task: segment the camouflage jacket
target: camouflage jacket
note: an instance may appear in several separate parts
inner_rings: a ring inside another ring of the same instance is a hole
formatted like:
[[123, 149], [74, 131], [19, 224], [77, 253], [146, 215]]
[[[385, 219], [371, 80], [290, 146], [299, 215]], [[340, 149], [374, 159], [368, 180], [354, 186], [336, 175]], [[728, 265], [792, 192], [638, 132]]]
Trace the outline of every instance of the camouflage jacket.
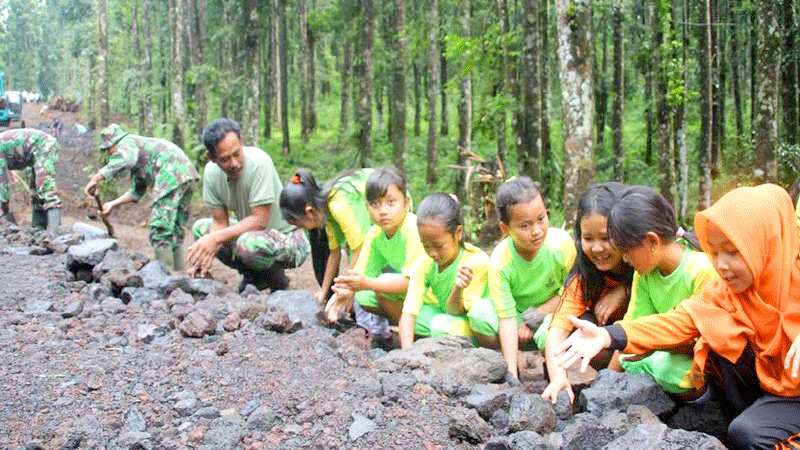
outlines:
[[109, 158], [108, 162], [99, 172], [108, 180], [124, 170], [129, 170], [132, 178], [130, 193], [137, 201], [143, 196], [147, 188], [153, 186], [155, 201], [170, 193], [179, 186], [199, 179], [198, 174], [192, 163], [183, 151], [176, 145], [164, 139], [143, 137], [137, 135], [129, 134], [116, 144], [115, 152]]
[[21, 170], [33, 164], [34, 154], [37, 150], [44, 150], [58, 143], [56, 138], [44, 132], [35, 129], [27, 128], [10, 130], [0, 133], [0, 155], [6, 160], [7, 168], [11, 170]]

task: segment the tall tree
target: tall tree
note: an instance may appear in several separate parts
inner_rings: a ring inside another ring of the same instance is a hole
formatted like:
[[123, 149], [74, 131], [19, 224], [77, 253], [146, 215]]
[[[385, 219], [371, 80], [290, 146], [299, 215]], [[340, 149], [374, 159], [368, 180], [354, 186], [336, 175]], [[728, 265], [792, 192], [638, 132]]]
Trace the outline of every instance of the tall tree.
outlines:
[[672, 63], [671, 52], [669, 47], [672, 37], [672, 24], [670, 12], [670, 2], [666, 0], [660, 0], [654, 4], [651, 3], [652, 11], [651, 17], [653, 29], [652, 64], [656, 105], [657, 140], [658, 152], [658, 165], [660, 176], [660, 193], [674, 206], [674, 152], [672, 130], [672, 114], [671, 107], [668, 101], [669, 81], [669, 67]]
[[744, 22], [739, 16], [739, 0], [733, 0], [733, 22], [736, 24], [730, 32], [730, 57], [731, 75], [732, 91], [734, 99], [734, 113], [736, 129], [736, 141], [737, 147], [741, 146], [742, 138], [744, 135], [744, 122], [742, 110], [743, 108], [741, 94], [741, 85], [740, 78], [742, 61], [738, 39], [739, 31], [739, 24]]
[[185, 25], [184, 20], [187, 0], [169, 0], [172, 44], [172, 71], [171, 75], [172, 115], [173, 124], [172, 135], [173, 142], [180, 147], [185, 147], [187, 133], [187, 111], [184, 93], [185, 85], [185, 71], [184, 60], [186, 55], [185, 44]]
[[306, 5], [306, 0], [297, 0], [299, 27], [299, 44], [301, 63], [301, 89], [299, 89], [301, 102], [301, 136], [303, 141], [307, 142], [312, 129], [311, 94], [314, 88], [311, 82], [311, 68], [313, 56], [310, 46], [310, 37], [308, 25], [308, 15]]
[[577, 209], [578, 196], [590, 185], [594, 176], [593, 147], [593, 91], [592, 86], [591, 23], [592, 5], [591, 0], [556, 0], [557, 9], [559, 72], [562, 90], [562, 107], [565, 161], [564, 178], [564, 214], [567, 230], [573, 226]]
[[97, 62], [98, 68], [98, 89], [99, 119], [101, 125], [104, 126], [110, 123], [109, 100], [109, 87], [108, 54], [108, 25], [107, 4], [106, 0], [96, 0], [98, 40], [98, 58]]
[[765, 0], [760, 3], [757, 16], [758, 32], [758, 42], [756, 78], [756, 86], [754, 132], [754, 145], [758, 175], [767, 180], [775, 180], [777, 175], [776, 150], [778, 139], [777, 118], [778, 110], [778, 95], [781, 54], [781, 34], [779, 24], [779, 19], [781, 15], [781, 6], [778, 0]]
[[422, 79], [420, 72], [419, 64], [416, 60], [412, 62], [413, 78], [414, 109], [414, 136], [419, 138], [421, 131], [421, 99], [422, 95], [421, 91]]
[[258, 12], [258, 0], [247, 0], [243, 28], [244, 33], [243, 40], [244, 68], [246, 91], [244, 99], [243, 112], [242, 137], [246, 144], [255, 146], [258, 142], [259, 112], [260, 99], [259, 90], [261, 77], [259, 55], [261, 54], [260, 23]]
[[781, 84], [783, 115], [783, 141], [792, 144], [798, 144], [798, 85], [798, 72], [797, 59], [795, 55], [796, 33], [797, 28], [794, 7], [795, 2], [788, 0], [783, 0], [782, 11], [783, 39], [783, 55], [781, 67]]
[[[550, 0], [540, 2], [539, 15], [539, 22], [538, 26], [540, 39], [539, 44], [539, 78], [541, 110], [540, 118], [541, 162], [549, 161], [551, 157], [549, 105], [550, 98], [549, 94], [550, 74], [549, 70], [550, 66], [550, 43], [549, 34]], [[543, 172], [545, 192], [548, 191], [552, 177], [550, 169]]]
[[620, 182], [624, 182], [624, 165], [625, 157], [623, 143], [623, 128], [622, 123], [624, 108], [624, 44], [623, 21], [622, 0], [616, 0], [612, 6], [613, 52], [613, 75], [614, 93], [612, 111], [612, 133], [614, 161], [614, 178]]
[[[471, 150], [472, 142], [472, 79], [471, 72], [467, 68], [461, 76], [459, 101], [458, 106], [458, 124], [459, 129], [458, 140], [458, 165], [462, 167], [465, 163], [465, 151]], [[462, 2], [459, 8], [459, 23], [461, 28], [460, 32], [463, 39], [469, 39], [471, 35], [471, 7], [469, 2]], [[456, 188], [459, 198], [464, 199], [466, 195], [464, 183], [465, 181], [465, 172], [460, 170], [456, 172]]]
[[373, 59], [375, 16], [374, 4], [373, 0], [360, 0], [361, 8], [359, 22], [358, 56], [354, 69], [354, 77], [357, 86], [356, 121], [357, 127], [355, 135], [357, 139], [359, 150], [359, 160], [362, 167], [366, 167], [372, 157], [372, 97], [374, 68]]
[[536, 180], [541, 180], [540, 121], [541, 109], [538, 62], [538, 13], [536, 0], [524, 0], [522, 4], [523, 45], [520, 60], [520, 83], [522, 102], [521, 126], [522, 134], [518, 139], [518, 148], [521, 172], [532, 177]]
[[406, 95], [407, 51], [407, 40], [405, 26], [405, 0], [393, 0], [392, 21], [391, 19], [393, 52], [392, 63], [390, 111], [391, 121], [390, 131], [394, 154], [394, 165], [403, 171], [405, 163], [406, 131], [405, 127], [406, 119]]
[[439, 37], [439, 21], [438, 0], [428, 0], [429, 9], [428, 14], [428, 50], [427, 57], [428, 79], [428, 128], [427, 151], [427, 166], [426, 179], [429, 185], [434, 185], [438, 178], [437, 168], [438, 158], [438, 150], [436, 120], [436, 105], [439, 94], [439, 62], [440, 56], [438, 47]]
[[608, 103], [607, 70], [608, 65], [607, 50], [607, 20], [605, 14], [599, 17], [600, 27], [602, 27], [601, 37], [598, 43], [595, 38], [594, 46], [600, 45], [600, 55], [597, 55], [595, 46], [594, 60], [594, 77], [596, 97], [595, 98], [596, 150], [601, 153], [604, 149], [605, 143], [605, 137], [606, 115]]
[[698, 202], [697, 210], [705, 209], [711, 205], [711, 169], [713, 109], [712, 104], [712, 96], [713, 90], [712, 75], [711, 0], [703, 0], [698, 9], [701, 26], [697, 28], [698, 32], [699, 52], [698, 58], [699, 66], [699, 81], [701, 102], [700, 107], [701, 129], [698, 152], [699, 158], [699, 179]]
[[277, 12], [278, 50], [278, 59], [276, 67], [279, 71], [278, 82], [279, 80], [279, 99], [282, 134], [282, 150], [284, 155], [290, 154], [290, 142], [288, 118], [288, 66], [287, 45], [288, 47], [286, 8], [286, 0], [277, 0]]
[[[275, 96], [274, 67], [275, 56], [274, 23], [274, 19], [268, 18], [263, 25], [263, 35], [264, 45], [262, 47], [261, 62], [262, 80], [261, 90], [264, 94], [261, 97], [261, 106], [263, 117], [264, 127], [262, 130], [262, 136], [268, 141], [272, 135], [272, 121], [273, 105]], [[274, 10], [271, 0], [265, 7], [265, 12], [264, 17], [271, 17]]]
[[440, 132], [442, 136], [447, 136], [449, 133], [448, 102], [447, 97], [448, 69], [448, 63], [443, 42], [440, 48], [441, 48], [440, 67], [440, 81], [441, 87], [440, 91], [441, 103], [441, 115]]
[[[504, 42], [500, 50], [501, 54], [500, 63], [497, 69], [498, 71], [495, 88], [495, 97], [503, 97], [506, 93], [508, 79], [513, 76], [513, 70], [509, 67], [510, 59], [508, 55], [509, 51], [504, 39]], [[496, 108], [495, 112], [497, 149], [497, 156], [502, 163], [506, 159], [507, 149], [507, 142], [506, 133], [507, 131], [506, 108]], [[501, 33], [505, 36], [510, 33], [510, 28], [508, 0], [497, 0], [498, 11]]]
[[340, 74], [341, 74], [340, 110], [339, 127], [339, 133], [343, 135], [347, 132], [349, 125], [350, 86], [352, 71], [352, 45], [348, 36], [343, 44], [342, 59]]
[[682, 70], [680, 84], [680, 93], [675, 100], [673, 128], [673, 139], [675, 150], [677, 154], [676, 165], [677, 189], [676, 206], [675, 210], [680, 223], [685, 223], [687, 219], [688, 207], [689, 167], [686, 133], [686, 111], [688, 84], [688, 53], [689, 43], [688, 24], [689, 20], [688, 9], [688, 0], [673, 0], [673, 24], [681, 24], [681, 40], [680, 53]]
[[207, 2], [203, 0], [189, 0], [188, 7], [192, 10], [190, 28], [193, 30], [190, 34], [193, 38], [190, 47], [190, 54], [191, 64], [195, 70], [194, 79], [190, 85], [190, 91], [195, 102], [194, 123], [195, 124], [194, 131], [197, 136], [200, 135], [207, 119], [208, 109], [206, 95], [206, 80], [205, 70], [200, 68], [205, 62], [204, 58], [207, 35]]

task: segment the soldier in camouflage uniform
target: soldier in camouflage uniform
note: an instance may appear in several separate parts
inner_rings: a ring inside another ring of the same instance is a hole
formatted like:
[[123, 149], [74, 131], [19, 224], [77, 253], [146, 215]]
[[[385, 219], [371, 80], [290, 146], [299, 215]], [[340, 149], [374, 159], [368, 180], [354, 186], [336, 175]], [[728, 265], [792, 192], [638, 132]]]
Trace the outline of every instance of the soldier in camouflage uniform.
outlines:
[[150, 242], [154, 249], [158, 260], [168, 267], [175, 270], [185, 270], [185, 257], [181, 246], [185, 233], [184, 228], [188, 222], [193, 191], [199, 176], [191, 161], [179, 147], [164, 139], [144, 137], [127, 133], [118, 124], [113, 124], [100, 131], [100, 149], [109, 153], [108, 163], [95, 174], [84, 189], [85, 193], [90, 196], [94, 195], [98, 181], [112, 178], [125, 169], [131, 172], [131, 189], [118, 198], [104, 204], [102, 214], [107, 216], [117, 206], [128, 203], [137, 202], [143, 197], [147, 188], [153, 186], [154, 198], [149, 222]]
[[32, 190], [32, 226], [46, 229], [57, 234], [60, 223], [60, 212], [61, 202], [56, 192], [55, 172], [60, 148], [56, 138], [44, 132], [34, 129], [25, 128], [6, 131], [0, 134], [0, 206], [4, 218], [14, 222], [14, 219], [9, 210], [10, 190], [9, 170], [21, 170], [31, 167], [30, 183]]

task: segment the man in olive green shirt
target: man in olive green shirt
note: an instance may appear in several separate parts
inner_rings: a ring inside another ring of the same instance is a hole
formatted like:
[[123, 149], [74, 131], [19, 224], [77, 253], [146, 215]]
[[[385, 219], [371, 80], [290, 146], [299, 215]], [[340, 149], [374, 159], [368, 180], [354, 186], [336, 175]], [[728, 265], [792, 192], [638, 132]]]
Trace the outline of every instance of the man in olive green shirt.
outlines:
[[280, 209], [271, 207], [278, 202], [283, 187], [270, 156], [258, 148], [242, 146], [239, 124], [232, 120], [223, 118], [209, 123], [203, 131], [203, 139], [210, 161], [206, 166], [203, 178], [203, 201], [211, 210], [212, 217], [198, 220], [192, 228], [196, 242], [189, 248], [189, 260], [192, 274], [199, 275], [207, 274], [214, 257], [243, 274], [240, 291], [249, 283], [260, 289], [268, 288], [272, 290], [285, 289], [289, 284], [283, 269], [301, 266], [311, 249], [304, 232], [289, 224], [283, 219]]

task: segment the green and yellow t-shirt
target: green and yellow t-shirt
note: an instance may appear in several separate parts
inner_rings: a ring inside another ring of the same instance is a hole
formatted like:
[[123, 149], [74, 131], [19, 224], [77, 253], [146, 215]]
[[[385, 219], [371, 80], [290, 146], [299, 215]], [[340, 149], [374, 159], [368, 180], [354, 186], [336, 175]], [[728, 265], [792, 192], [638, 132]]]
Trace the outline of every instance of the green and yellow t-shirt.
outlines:
[[365, 192], [367, 179], [374, 169], [361, 169], [337, 180], [330, 190], [327, 203], [328, 213], [325, 229], [327, 235], [330, 250], [336, 250], [347, 247], [351, 250], [359, 249], [364, 244], [364, 239], [372, 223], [368, 212]]
[[645, 276], [634, 272], [632, 284], [630, 302], [623, 320], [629, 320], [670, 311], [682, 301], [701, 291], [708, 282], [717, 278], [718, 275], [705, 253], [684, 249], [681, 261], [678, 266], [673, 272], [665, 276], [657, 268]]
[[472, 271], [472, 279], [470, 283], [463, 291], [462, 296], [465, 310], [469, 311], [473, 303], [477, 300], [488, 296], [488, 281], [489, 255], [473, 245], [466, 243], [463, 247], [454, 261], [446, 268], [440, 272], [436, 263], [429, 257], [425, 258], [414, 270], [411, 275], [407, 292], [403, 306], [403, 312], [416, 316], [418, 315], [423, 304], [432, 305], [445, 313], [447, 302], [453, 289], [458, 270], [461, 266], [468, 266]]
[[532, 261], [527, 261], [519, 255], [510, 236], [501, 241], [492, 252], [489, 271], [489, 291], [499, 319], [513, 318], [530, 307], [537, 307], [558, 294], [564, 281], [574, 262], [576, 254], [575, 244], [568, 232], [558, 228], [549, 228], [544, 242]]
[[408, 212], [400, 226], [391, 238], [387, 237], [384, 231], [377, 225], [372, 225], [367, 233], [354, 269], [358, 273], [371, 277], [376, 277], [388, 270], [400, 273], [407, 277], [411, 276], [413, 270], [426, 256], [418, 232], [415, 214]]

